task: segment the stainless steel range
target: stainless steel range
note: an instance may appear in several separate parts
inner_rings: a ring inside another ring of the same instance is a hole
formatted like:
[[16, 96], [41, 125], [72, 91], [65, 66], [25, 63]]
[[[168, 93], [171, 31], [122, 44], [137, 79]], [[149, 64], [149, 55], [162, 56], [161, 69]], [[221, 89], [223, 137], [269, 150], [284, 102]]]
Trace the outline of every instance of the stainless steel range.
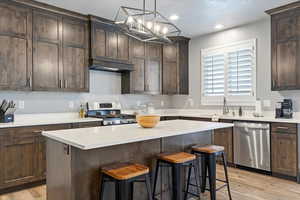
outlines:
[[122, 114], [120, 109], [115, 109], [112, 103], [99, 103], [98, 109], [91, 109], [93, 110], [88, 109], [86, 116], [87, 117], [99, 118], [103, 119], [102, 124], [104, 126], [114, 125], [129, 124], [136, 123], [136, 120], [134, 115], [130, 115]]

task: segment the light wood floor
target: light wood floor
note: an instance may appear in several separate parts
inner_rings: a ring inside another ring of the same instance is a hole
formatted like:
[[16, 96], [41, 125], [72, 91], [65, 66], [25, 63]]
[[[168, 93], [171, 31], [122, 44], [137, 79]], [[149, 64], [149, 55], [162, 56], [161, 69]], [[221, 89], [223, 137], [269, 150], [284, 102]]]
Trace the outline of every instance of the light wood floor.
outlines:
[[[253, 173], [247, 171], [229, 168], [230, 181], [233, 200], [300, 200], [300, 184], [293, 182], [259, 174]], [[0, 195], [0, 200], [46, 200], [46, 186], [40, 186], [34, 188], [4, 195]], [[227, 189], [223, 189], [217, 193], [217, 200], [227, 200]], [[218, 167], [218, 178], [223, 178], [223, 172], [222, 168]], [[206, 194], [200, 199], [206, 200], [210, 199], [208, 193], [204, 193]]]

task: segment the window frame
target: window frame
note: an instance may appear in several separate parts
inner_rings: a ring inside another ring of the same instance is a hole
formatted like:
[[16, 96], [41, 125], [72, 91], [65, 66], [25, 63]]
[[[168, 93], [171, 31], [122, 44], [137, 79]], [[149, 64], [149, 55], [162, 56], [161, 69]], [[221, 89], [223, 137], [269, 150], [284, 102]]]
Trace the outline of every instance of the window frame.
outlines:
[[[237, 105], [246, 106], [254, 106], [256, 99], [256, 89], [257, 55], [257, 38], [253, 39], [245, 40], [242, 41], [230, 43], [209, 48], [201, 49], [200, 53], [201, 81], [201, 85], [200, 89], [201, 95], [201, 105], [222, 105], [224, 97], [227, 99], [228, 105], [232, 105], [237, 106]], [[240, 96], [228, 95], [228, 70], [229, 66], [228, 61], [228, 55], [230, 51], [237, 51], [240, 49], [249, 47], [250, 45], [253, 49], [253, 56], [252, 81], [252, 96]], [[204, 65], [204, 56], [211, 56], [218, 54], [223, 54], [224, 56], [224, 96], [205, 96], [204, 93]]]

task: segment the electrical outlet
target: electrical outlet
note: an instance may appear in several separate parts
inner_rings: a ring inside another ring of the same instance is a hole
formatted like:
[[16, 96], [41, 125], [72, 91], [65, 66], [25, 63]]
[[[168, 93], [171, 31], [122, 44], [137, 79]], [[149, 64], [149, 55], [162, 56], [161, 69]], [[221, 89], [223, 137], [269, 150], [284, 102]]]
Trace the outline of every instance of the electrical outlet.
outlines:
[[74, 102], [73, 101], [69, 101], [69, 108], [72, 109], [74, 108]]
[[161, 104], [161, 107], [164, 107], [165, 106], [165, 102], [162, 100], [160, 104]]
[[190, 107], [193, 107], [194, 105], [194, 100], [192, 98], [188, 99], [188, 100]]
[[20, 102], [19, 100], [19, 109], [24, 109], [25, 107], [25, 102], [21, 100]]

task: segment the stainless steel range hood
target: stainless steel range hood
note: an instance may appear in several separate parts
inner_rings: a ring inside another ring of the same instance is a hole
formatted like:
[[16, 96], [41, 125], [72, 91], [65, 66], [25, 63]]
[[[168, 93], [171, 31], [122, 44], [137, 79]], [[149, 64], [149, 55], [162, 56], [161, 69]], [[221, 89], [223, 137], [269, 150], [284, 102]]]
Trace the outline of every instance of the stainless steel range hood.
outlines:
[[103, 59], [92, 59], [90, 63], [90, 70], [108, 71], [113, 72], [124, 72], [133, 71], [133, 64], [129, 63], [117, 62], [119, 61], [106, 60], [105, 58]]

